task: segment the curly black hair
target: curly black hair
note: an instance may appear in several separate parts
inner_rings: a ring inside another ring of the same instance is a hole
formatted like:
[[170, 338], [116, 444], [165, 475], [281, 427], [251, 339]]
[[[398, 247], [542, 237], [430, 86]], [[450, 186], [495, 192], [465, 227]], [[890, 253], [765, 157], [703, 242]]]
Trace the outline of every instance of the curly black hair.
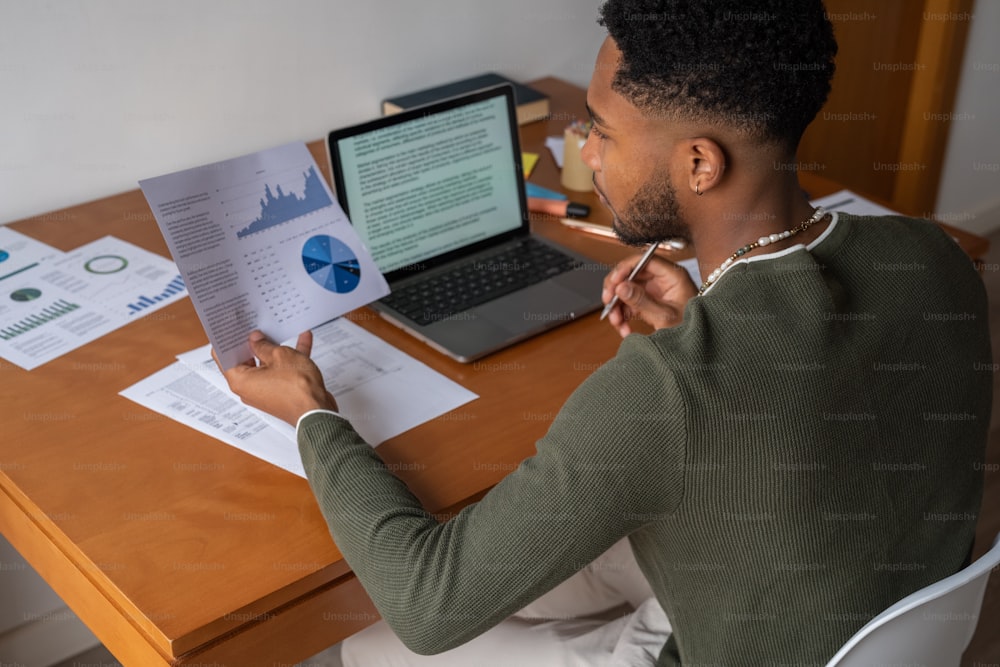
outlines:
[[667, 118], [692, 117], [736, 128], [752, 139], [796, 148], [803, 132], [822, 107], [829, 93], [837, 46], [822, 0], [609, 0], [601, 7], [599, 20], [622, 53], [622, 61], [611, 86], [642, 111]]

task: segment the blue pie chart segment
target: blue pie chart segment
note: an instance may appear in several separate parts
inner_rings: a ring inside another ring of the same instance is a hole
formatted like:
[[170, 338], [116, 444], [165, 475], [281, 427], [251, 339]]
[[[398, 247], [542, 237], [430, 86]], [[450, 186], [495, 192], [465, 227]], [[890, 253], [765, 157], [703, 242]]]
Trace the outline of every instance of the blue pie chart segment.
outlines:
[[302, 258], [304, 267], [314, 281], [326, 290], [338, 293], [350, 293], [360, 284], [361, 273], [360, 263], [352, 250], [337, 238], [325, 235], [316, 235], [307, 240], [302, 249]]

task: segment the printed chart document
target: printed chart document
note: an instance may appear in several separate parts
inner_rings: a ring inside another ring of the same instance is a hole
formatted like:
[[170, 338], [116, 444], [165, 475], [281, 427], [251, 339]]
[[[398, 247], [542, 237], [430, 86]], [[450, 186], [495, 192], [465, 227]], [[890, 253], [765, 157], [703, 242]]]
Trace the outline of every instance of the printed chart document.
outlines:
[[26, 271], [33, 269], [50, 259], [62, 256], [63, 252], [46, 244], [18, 232], [6, 226], [0, 225], [0, 281], [4, 281]]
[[821, 206], [831, 211], [842, 211], [848, 214], [881, 216], [886, 215], [899, 215], [899, 213], [875, 203], [849, 190], [845, 189], [832, 194], [812, 201], [813, 206]]
[[245, 405], [231, 393], [218, 388], [186, 364], [178, 361], [124, 390], [120, 394], [136, 403], [175, 420], [198, 431], [300, 476], [305, 476], [297, 448], [292, 440], [276, 429], [257, 411]]
[[252, 329], [260, 329], [273, 340], [284, 340], [388, 294], [389, 287], [326, 184], [305, 144], [300, 142], [139, 182], [183, 277], [208, 338], [226, 369], [253, 357], [246, 339]]
[[116, 319], [121, 320], [144, 314], [151, 309], [170, 303], [186, 295], [185, 285], [174, 262], [114, 237], [108, 236], [68, 252], [61, 258], [50, 262], [42, 275], [42, 281], [99, 304]]
[[[340, 318], [314, 329], [313, 358], [323, 373], [326, 385], [338, 402], [339, 412], [349, 419], [360, 435], [373, 446], [475, 399], [476, 395], [350, 321]], [[296, 444], [294, 427], [246, 406], [229, 390], [225, 380], [211, 356], [209, 345], [178, 356], [179, 361], [121, 392], [122, 396], [300, 476], [304, 476]]]
[[65, 253], [6, 228], [0, 227], [0, 356], [25, 369], [31, 370], [129, 323], [134, 319], [185, 297], [187, 292], [175, 265], [169, 260], [119, 239], [108, 236]]
[[[822, 206], [831, 211], [840, 211], [855, 215], [876, 216], [901, 215], [899, 212], [892, 210], [863, 197], [849, 190], [844, 189], [830, 195], [811, 201], [812, 206]], [[950, 236], [955, 242], [960, 243], [958, 238]]]

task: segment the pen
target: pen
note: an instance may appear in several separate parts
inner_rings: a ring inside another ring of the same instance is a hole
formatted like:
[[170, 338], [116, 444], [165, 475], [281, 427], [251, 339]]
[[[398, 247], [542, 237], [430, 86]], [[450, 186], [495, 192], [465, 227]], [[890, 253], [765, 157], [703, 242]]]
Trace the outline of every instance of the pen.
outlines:
[[[638, 273], [649, 263], [657, 248], [663, 245], [670, 249], [681, 249], [686, 247], [686, 243], [678, 239], [671, 239], [661, 244], [655, 243], [651, 244], [629, 275], [627, 281], [633, 280]], [[603, 321], [614, 307], [619, 302], [619, 298], [616, 293], [612, 299], [604, 308], [600, 316], [600, 320]]]
[[[564, 218], [560, 222], [569, 228], [607, 238], [611, 239], [618, 240], [617, 236], [611, 228], [605, 225]], [[680, 239], [669, 239], [659, 244], [660, 248], [666, 250], [682, 250], [687, 246], [686, 242]]]
[[563, 218], [560, 222], [564, 225], [573, 229], [584, 232], [593, 234], [607, 238], [617, 239], [617, 237], [611, 228], [607, 226], [593, 223]]

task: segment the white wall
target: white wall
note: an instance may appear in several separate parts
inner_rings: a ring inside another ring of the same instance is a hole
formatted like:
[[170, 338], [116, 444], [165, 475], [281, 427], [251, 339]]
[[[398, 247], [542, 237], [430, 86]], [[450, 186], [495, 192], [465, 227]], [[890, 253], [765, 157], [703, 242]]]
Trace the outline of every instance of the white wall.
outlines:
[[[552, 74], [585, 86], [604, 30], [594, 22], [600, 0], [508, 0], [499, 3], [462, 0], [287, 0], [281, 3], [251, 0], [0, 0], [0, 224], [134, 188], [138, 179], [245, 153], [288, 141], [320, 139], [330, 129], [377, 115], [380, 99], [489, 69], [523, 81]], [[961, 120], [954, 120], [939, 193], [937, 215], [962, 227], [984, 233], [1000, 225], [1000, 42], [989, 33], [1000, 24], [1000, 0], [977, 0], [955, 110]]]
[[289, 141], [320, 139], [332, 128], [375, 117], [382, 98], [491, 70], [522, 81], [552, 74], [586, 86], [604, 30], [595, 23], [600, 0], [508, 0], [497, 2], [458, 0], [89, 0], [0, 0], [0, 224], [137, 187], [136, 180], [238, 155]]
[[1000, 25], [1000, 3], [996, 0], [976, 0], [954, 112], [948, 147], [939, 191], [937, 209], [938, 218], [979, 233], [986, 233], [1000, 228], [1000, 40], [995, 36]]

